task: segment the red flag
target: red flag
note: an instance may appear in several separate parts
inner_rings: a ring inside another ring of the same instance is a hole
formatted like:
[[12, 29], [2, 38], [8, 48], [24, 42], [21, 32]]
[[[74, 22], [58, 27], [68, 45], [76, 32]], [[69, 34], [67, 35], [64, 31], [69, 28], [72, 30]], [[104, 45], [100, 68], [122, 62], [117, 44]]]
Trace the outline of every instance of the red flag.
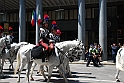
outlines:
[[38, 26], [39, 26], [42, 20], [41, 19], [40, 10], [38, 13]]
[[33, 27], [35, 25], [34, 16], [34, 11], [33, 9], [32, 16], [31, 23]]

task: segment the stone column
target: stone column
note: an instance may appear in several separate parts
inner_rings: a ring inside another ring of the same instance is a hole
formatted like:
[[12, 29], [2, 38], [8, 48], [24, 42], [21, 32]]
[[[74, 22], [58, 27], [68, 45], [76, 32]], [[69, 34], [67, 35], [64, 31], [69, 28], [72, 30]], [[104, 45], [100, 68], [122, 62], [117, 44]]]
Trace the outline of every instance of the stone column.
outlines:
[[36, 44], [37, 44], [40, 38], [39, 35], [40, 37], [39, 29], [40, 31], [40, 28], [37, 23], [38, 18], [38, 14], [40, 11], [41, 18], [42, 20], [42, 11], [43, 13], [42, 8], [42, 0], [36, 0], [36, 16], [37, 14], [36, 19]]
[[[85, 46], [85, 0], [78, 0], [78, 39], [82, 41], [84, 44]], [[83, 53], [82, 57], [79, 59], [85, 59], [85, 54]]]
[[20, 0], [19, 3], [19, 42], [25, 41], [26, 37], [26, 13], [25, 0]]
[[107, 15], [106, 17], [107, 12], [107, 8], [106, 3], [107, 5], [106, 0], [99, 0], [99, 43], [101, 46], [103, 50], [103, 54], [102, 58], [103, 60], [107, 60]]

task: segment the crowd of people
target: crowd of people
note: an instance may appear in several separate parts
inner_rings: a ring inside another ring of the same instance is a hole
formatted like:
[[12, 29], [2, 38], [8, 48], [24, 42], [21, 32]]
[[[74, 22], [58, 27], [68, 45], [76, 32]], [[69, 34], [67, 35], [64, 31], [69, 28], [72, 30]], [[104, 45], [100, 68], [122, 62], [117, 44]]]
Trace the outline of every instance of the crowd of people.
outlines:
[[[92, 61], [94, 66], [96, 67], [100, 67], [98, 66], [103, 64], [99, 63], [103, 60], [101, 58], [102, 56], [102, 51], [103, 51], [101, 46], [100, 45], [99, 43], [98, 45], [96, 44], [92, 45], [94, 44], [90, 44], [89, 48], [87, 45], [85, 49], [85, 54], [86, 60], [87, 62], [86, 67], [89, 67], [90, 62]], [[116, 63], [116, 58], [117, 52], [119, 49], [124, 47], [124, 43], [122, 46], [119, 42], [117, 46], [114, 42], [111, 46], [111, 53], [113, 61], [113, 63]]]
[[100, 67], [98, 66], [103, 64], [99, 63], [101, 62], [102, 50], [102, 48], [99, 43], [97, 46], [97, 44], [93, 45], [94, 44], [90, 44], [89, 50], [87, 46], [85, 52], [87, 62], [86, 67], [91, 67], [89, 65], [92, 60], [94, 66], [96, 67]]
[[119, 44], [117, 46], [114, 42], [111, 46], [111, 54], [113, 59], [113, 63], [117, 62], [116, 61], [116, 58], [117, 52], [119, 49], [124, 47], [124, 43], [122, 47], [121, 43], [117, 43]]

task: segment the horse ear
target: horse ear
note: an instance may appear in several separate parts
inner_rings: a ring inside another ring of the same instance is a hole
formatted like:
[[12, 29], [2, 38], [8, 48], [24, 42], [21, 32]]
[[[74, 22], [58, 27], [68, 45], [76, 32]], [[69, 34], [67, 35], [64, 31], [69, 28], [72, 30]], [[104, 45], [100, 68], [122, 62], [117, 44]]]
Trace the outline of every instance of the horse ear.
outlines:
[[76, 41], [79, 41], [77, 38]]
[[5, 38], [7, 38], [6, 34], [5, 33]]

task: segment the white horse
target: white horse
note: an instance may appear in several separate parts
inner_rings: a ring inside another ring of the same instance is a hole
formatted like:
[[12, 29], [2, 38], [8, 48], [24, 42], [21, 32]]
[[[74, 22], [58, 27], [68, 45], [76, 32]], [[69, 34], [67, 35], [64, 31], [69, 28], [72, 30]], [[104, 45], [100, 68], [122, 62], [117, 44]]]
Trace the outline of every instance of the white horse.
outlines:
[[124, 48], [120, 48], [117, 53], [116, 60], [116, 66], [117, 72], [115, 76], [116, 80], [116, 82], [120, 82], [119, 78], [118, 78], [120, 71], [124, 71]]
[[[63, 68], [64, 66], [65, 73], [69, 73], [69, 74], [72, 78], [71, 70], [70, 72], [69, 60], [76, 57], [76, 58], [80, 56], [77, 55], [82, 55], [83, 49], [84, 51], [84, 46], [82, 42], [80, 41], [72, 40], [74, 41], [66, 41], [58, 43], [55, 44], [55, 46], [59, 49], [58, 53], [59, 51], [59, 55], [60, 57], [62, 61], [63, 59], [64, 64], [63, 62]], [[31, 72], [30, 76], [31, 80], [34, 80], [32, 76], [34, 68], [35, 68], [36, 64], [37, 63], [33, 63], [31, 70]], [[41, 71], [41, 75], [42, 73], [45, 78], [43, 68], [42, 64], [40, 68], [41, 68], [40, 71], [41, 69], [40, 73]], [[76, 53], [79, 53], [77, 54], [73, 53], [76, 51]], [[66, 58], [60, 56], [63, 56], [63, 54]]]
[[41, 65], [47, 65], [48, 67], [48, 78], [47, 83], [49, 83], [51, 77], [52, 71], [54, 66], [57, 66], [59, 70], [62, 74], [64, 78], [66, 83], [68, 83], [67, 79], [65, 75], [63, 67], [62, 68], [63, 62], [58, 58], [60, 57], [56, 54], [57, 53], [57, 49], [55, 46], [56, 53], [53, 54], [55, 55], [51, 55], [49, 58], [48, 62], [42, 62], [42, 59], [35, 59], [31, 60], [31, 51], [35, 45], [31, 44], [27, 44], [29, 45], [26, 45], [19, 49], [18, 53], [17, 54], [17, 64], [15, 70], [15, 75], [18, 69], [19, 69], [18, 73], [18, 77], [17, 82], [20, 82], [20, 74], [22, 70], [25, 66], [27, 63], [27, 68], [26, 72], [27, 82], [29, 82], [29, 74], [31, 66], [33, 61], [38, 64]]
[[10, 69], [12, 65], [12, 70], [14, 70], [13, 63], [16, 58], [17, 52], [19, 49], [21, 47], [28, 44], [28, 42], [21, 42], [19, 43], [14, 43], [10, 45], [10, 49], [7, 49], [6, 47], [5, 51], [6, 49], [5, 53], [2, 54], [2, 68], [3, 68], [5, 60], [6, 59], [8, 59], [10, 63], [9, 69]]
[[0, 72], [1, 74], [0, 75], [3, 76], [4, 76], [2, 69], [1, 59], [2, 57], [2, 52], [4, 48], [8, 46], [9, 42], [8, 44], [8, 39], [6, 37], [2, 37], [1, 39], [0, 37]]
[[[57, 46], [63, 53], [67, 53], [68, 52], [66, 51], [71, 52], [71, 53], [68, 53], [67, 56], [69, 58], [65, 58], [64, 68], [66, 69], [66, 73], [69, 73], [69, 76], [73, 77], [72, 76], [72, 72], [71, 74], [69, 63], [70, 59], [77, 57], [78, 57], [78, 55], [83, 55], [82, 54], [84, 49], [84, 46], [82, 42], [77, 40], [72, 40], [74, 41], [66, 41], [54, 44], [56, 45], [54, 46]], [[74, 52], [77, 51], [79, 52], [75, 52], [80, 54], [76, 55], [77, 54], [72, 53]], [[62, 55], [61, 51], [60, 53], [59, 51], [60, 57]], [[80, 51], [81, 51], [82, 52], [80, 52]]]

